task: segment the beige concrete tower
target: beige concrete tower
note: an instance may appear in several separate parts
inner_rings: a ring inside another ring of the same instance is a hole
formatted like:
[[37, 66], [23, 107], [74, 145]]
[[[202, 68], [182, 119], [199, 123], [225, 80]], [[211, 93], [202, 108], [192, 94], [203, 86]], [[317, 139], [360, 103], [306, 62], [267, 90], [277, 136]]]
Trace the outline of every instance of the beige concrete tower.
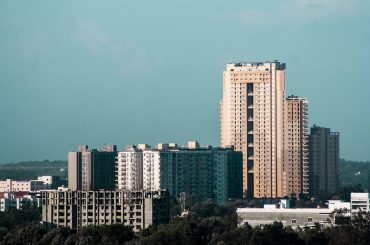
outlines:
[[283, 147], [283, 163], [281, 171], [278, 174], [278, 196], [282, 197], [287, 196], [294, 192], [297, 196], [301, 193], [308, 194], [309, 190], [309, 185], [308, 152], [308, 102], [306, 99], [295, 96], [290, 96], [285, 100], [284, 115], [284, 125], [283, 129], [284, 134]]
[[277, 173], [281, 173], [282, 165], [283, 119], [283, 111], [285, 96], [285, 64], [277, 61], [260, 63], [254, 62], [227, 64], [226, 71], [223, 72], [223, 97], [220, 103], [221, 146], [235, 145], [236, 150], [243, 151], [243, 189], [251, 196], [258, 197], [278, 197], [278, 191], [277, 185], [278, 179]]

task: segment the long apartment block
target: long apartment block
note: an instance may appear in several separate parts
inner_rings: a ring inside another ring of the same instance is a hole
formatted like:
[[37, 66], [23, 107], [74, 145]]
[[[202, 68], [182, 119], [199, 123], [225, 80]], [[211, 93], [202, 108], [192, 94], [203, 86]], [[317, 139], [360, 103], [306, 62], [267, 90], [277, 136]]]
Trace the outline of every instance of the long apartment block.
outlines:
[[135, 232], [153, 225], [168, 223], [169, 219], [169, 196], [167, 191], [146, 191], [140, 190], [134, 191], [120, 190], [78, 191], [74, 191], [64, 188], [58, 190], [48, 191], [42, 191], [42, 222], [45, 227], [49, 229], [56, 227], [69, 227], [72, 229], [78, 229], [89, 225], [94, 226], [118, 224], [122, 224], [132, 227]]
[[159, 144], [153, 148], [146, 144], [132, 145], [127, 146], [125, 150], [118, 152], [116, 171], [116, 187], [119, 189], [135, 189], [156, 190], [165, 189], [169, 191], [172, 196], [177, 197], [184, 191], [187, 195], [193, 195], [204, 199], [211, 198], [215, 199], [218, 203], [222, 203], [231, 198], [242, 198], [242, 152], [234, 151], [233, 147], [216, 148], [208, 145], [201, 147], [197, 141], [191, 141], [185, 147], [179, 147], [176, 143], [168, 144]]

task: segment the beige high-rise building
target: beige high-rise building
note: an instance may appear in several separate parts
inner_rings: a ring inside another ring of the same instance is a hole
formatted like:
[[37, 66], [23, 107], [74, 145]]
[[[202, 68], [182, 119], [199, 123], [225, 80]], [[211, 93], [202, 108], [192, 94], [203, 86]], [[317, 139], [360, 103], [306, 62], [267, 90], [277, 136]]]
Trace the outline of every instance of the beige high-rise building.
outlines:
[[285, 64], [277, 61], [261, 63], [257, 62], [237, 63], [227, 64], [226, 69], [223, 73], [223, 97], [220, 103], [221, 146], [235, 145], [235, 150], [243, 151], [243, 189], [251, 196], [258, 197], [276, 197], [280, 196], [278, 192], [278, 181], [279, 177], [277, 173], [281, 173], [282, 161], [283, 125], [283, 112], [285, 97]]
[[284, 123], [283, 130], [284, 134], [283, 147], [283, 159], [282, 172], [277, 174], [279, 175], [278, 184], [278, 197], [288, 196], [294, 192], [297, 196], [301, 193], [308, 194], [309, 190], [309, 183], [308, 152], [308, 102], [306, 99], [295, 96], [290, 96], [285, 100], [284, 117]]

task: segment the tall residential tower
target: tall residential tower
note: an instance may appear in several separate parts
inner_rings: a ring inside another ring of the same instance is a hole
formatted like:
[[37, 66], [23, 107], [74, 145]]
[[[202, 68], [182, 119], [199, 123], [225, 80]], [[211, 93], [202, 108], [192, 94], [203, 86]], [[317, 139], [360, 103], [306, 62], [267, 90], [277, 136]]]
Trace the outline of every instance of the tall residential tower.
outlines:
[[251, 196], [258, 197], [279, 197], [277, 183], [279, 178], [278, 173], [282, 172], [283, 119], [283, 112], [285, 97], [285, 64], [277, 61], [261, 63], [257, 62], [237, 63], [227, 64], [226, 69], [223, 73], [223, 97], [220, 103], [220, 112], [221, 146], [224, 147], [231, 145], [235, 145], [235, 150], [243, 152], [243, 190]]
[[309, 195], [309, 176], [308, 153], [308, 102], [306, 99], [295, 96], [290, 96], [285, 100], [284, 115], [284, 125], [283, 130], [284, 134], [283, 147], [283, 164], [281, 170], [282, 172], [277, 175], [281, 178], [278, 181], [278, 192], [280, 197], [288, 196], [294, 192], [296, 195], [303, 194]]

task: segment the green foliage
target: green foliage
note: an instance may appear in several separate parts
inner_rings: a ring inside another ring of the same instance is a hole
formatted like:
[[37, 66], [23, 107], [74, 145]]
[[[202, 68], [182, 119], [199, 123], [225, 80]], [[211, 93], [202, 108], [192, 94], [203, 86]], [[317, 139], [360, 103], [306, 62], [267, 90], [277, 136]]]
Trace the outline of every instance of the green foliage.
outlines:
[[41, 218], [41, 209], [37, 208], [30, 207], [22, 210], [12, 209], [6, 212], [0, 212], [0, 227], [2, 227], [10, 230], [16, 228], [16, 227], [21, 225], [25, 225], [32, 222], [38, 222]]
[[124, 242], [132, 240], [134, 238], [134, 234], [131, 228], [119, 224], [115, 224], [110, 226], [104, 226], [94, 227], [92, 226], [83, 228], [73, 235], [66, 240], [66, 243], [71, 244], [104, 244], [108, 245], [123, 244]]
[[7, 245], [13, 245], [17, 244], [21, 245], [26, 244], [35, 244], [42, 239], [42, 237], [48, 232], [44, 229], [40, 228], [37, 224], [38, 223], [30, 223], [26, 225], [17, 229], [13, 229], [8, 233], [6, 235], [3, 239], [2, 244]]
[[350, 186], [344, 186], [339, 188], [338, 192], [338, 196], [340, 200], [343, 200], [349, 202], [350, 200], [350, 199], [351, 192], [364, 192], [364, 191], [360, 184], [356, 185]]
[[343, 186], [355, 186], [360, 185], [364, 188], [368, 190], [370, 182], [369, 175], [370, 166], [370, 162], [361, 162], [349, 161], [342, 159], [340, 159], [339, 165], [340, 181], [340, 185]]

